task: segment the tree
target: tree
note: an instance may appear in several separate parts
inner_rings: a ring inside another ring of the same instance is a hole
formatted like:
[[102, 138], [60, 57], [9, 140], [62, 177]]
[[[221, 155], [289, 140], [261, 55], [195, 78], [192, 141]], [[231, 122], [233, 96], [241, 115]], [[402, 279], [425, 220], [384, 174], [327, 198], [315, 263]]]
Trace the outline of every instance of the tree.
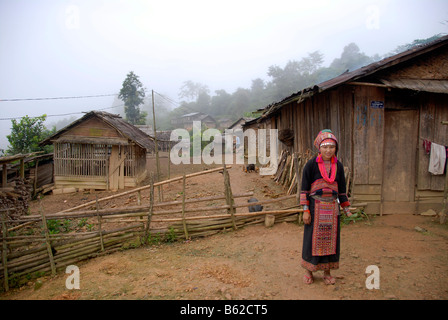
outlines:
[[8, 148], [7, 153], [12, 155], [21, 153], [24, 154], [39, 151], [43, 151], [46, 153], [52, 152], [52, 146], [39, 147], [39, 142], [40, 142], [56, 132], [55, 126], [51, 131], [46, 128], [43, 123], [45, 122], [46, 116], [45, 114], [39, 117], [31, 118], [27, 116], [22, 117], [20, 121], [12, 120], [11, 134], [6, 136], [10, 144]]
[[232, 101], [229, 107], [229, 113], [232, 114], [241, 115], [245, 112], [247, 111], [251, 111], [250, 108], [250, 89], [238, 88], [232, 95]]
[[230, 113], [229, 110], [228, 110], [232, 100], [232, 95], [228, 93], [223, 89], [219, 90], [215, 90], [215, 95], [211, 98], [211, 103], [210, 114], [214, 116], [219, 116], [226, 115]]
[[191, 101], [196, 100], [197, 100], [200, 95], [206, 93], [204, 94], [209, 94], [209, 87], [200, 83], [196, 83], [190, 80], [187, 81], [184, 81], [179, 94], [179, 98], [185, 98]]
[[271, 83], [266, 86], [267, 89], [272, 90], [272, 98], [275, 100], [281, 99], [294, 93], [306, 87], [316, 84], [317, 77], [316, 76], [316, 72], [320, 67], [323, 61], [323, 55], [318, 51], [308, 54], [308, 57], [303, 58], [299, 61], [293, 60], [288, 61], [284, 68], [277, 66], [270, 66], [268, 70], [268, 74], [272, 79]]
[[340, 58], [335, 58], [329, 67], [334, 70], [337, 74], [341, 74], [347, 70], [352, 71], [356, 69], [369, 64], [373, 62], [374, 59], [361, 52], [358, 46], [354, 43], [351, 43], [344, 47], [344, 48]]
[[145, 119], [147, 115], [147, 112], [141, 111], [139, 107], [144, 101], [145, 95], [145, 90], [137, 75], [136, 76], [132, 70], [128, 74], [122, 85], [122, 87], [119, 94], [119, 98], [125, 103], [125, 109], [126, 120], [130, 123], [134, 125], [139, 124], [145, 124]]
[[434, 41], [443, 36], [442, 34], [437, 34], [425, 39], [417, 39], [413, 41], [414, 42], [398, 46], [397, 48], [386, 55], [387, 56], [391, 56], [402, 52], [410, 49], [416, 46], [420, 45], [424, 45], [433, 41]]

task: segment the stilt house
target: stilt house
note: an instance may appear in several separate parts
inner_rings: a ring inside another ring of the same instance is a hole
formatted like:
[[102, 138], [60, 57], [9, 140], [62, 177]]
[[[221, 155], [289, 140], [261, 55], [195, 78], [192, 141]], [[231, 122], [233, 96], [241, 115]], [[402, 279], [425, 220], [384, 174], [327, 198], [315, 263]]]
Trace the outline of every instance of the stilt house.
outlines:
[[317, 151], [313, 146], [313, 142], [320, 129], [331, 129], [339, 139], [340, 146], [338, 157], [350, 171], [352, 202], [360, 202], [367, 203], [366, 211], [372, 213], [419, 213], [430, 208], [441, 210], [446, 184], [446, 169], [443, 174], [435, 175], [428, 171], [430, 156], [427, 146], [428, 142], [448, 147], [448, 126], [441, 123], [448, 120], [448, 36], [444, 36], [428, 44], [419, 46], [377, 62], [300, 91], [263, 109], [262, 116], [246, 124], [244, 128], [255, 128], [278, 129], [279, 136], [286, 132], [289, 138], [287, 143], [280, 143], [280, 147], [296, 153], [304, 153], [308, 150]]
[[116, 190], [135, 186], [145, 178], [147, 173], [146, 166], [146, 158], [147, 150], [153, 150], [155, 145], [152, 137], [125, 121], [119, 116], [104, 112], [92, 111], [40, 143], [43, 145], [52, 143], [54, 147], [54, 179], [55, 189], [68, 188], [110, 190]]

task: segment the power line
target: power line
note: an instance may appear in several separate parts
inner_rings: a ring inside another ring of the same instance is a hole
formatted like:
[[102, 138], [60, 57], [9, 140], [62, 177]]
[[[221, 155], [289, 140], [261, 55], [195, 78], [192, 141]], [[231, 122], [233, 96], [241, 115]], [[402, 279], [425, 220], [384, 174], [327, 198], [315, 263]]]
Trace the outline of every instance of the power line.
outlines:
[[194, 109], [189, 106], [185, 105], [185, 104], [183, 105], [180, 103], [171, 99], [171, 98], [165, 96], [155, 91], [153, 92], [155, 93], [166, 100], [167, 101], [172, 103], [178, 106], [178, 107], [182, 107], [189, 110], [193, 112], [198, 112], [198, 111]]
[[153, 92], [155, 93], [167, 101], [178, 106], [180, 106], [180, 103], [176, 101], [155, 91]]
[[4, 99], [0, 99], [0, 102], [9, 102], [28, 101], [33, 101], [48, 100], [52, 100], [71, 99], [92, 98], [100, 97], [115, 96], [119, 94], [104, 94], [103, 95], [99, 95], [79, 96], [59, 97], [55, 97], [35, 98], [24, 98]]
[[[79, 112], [74, 112], [70, 113], [60, 114], [47, 115], [46, 118], [51, 117], [66, 116], [70, 115], [81, 114], [86, 113], [91, 111], [81, 111]], [[119, 105], [105, 108], [94, 110], [90, 110], [93, 111], [101, 111], [105, 110], [124, 106], [124, 104], [121, 105]], [[23, 118], [23, 116], [20, 117], [1, 118], [0, 117], [0, 121], [11, 120], [15, 120]]]
[[[103, 95], [77, 96], [67, 97], [56, 97], [36, 98], [32, 98], [10, 99], [0, 99], [0, 102], [7, 102], [28, 101], [51, 100], [66, 99], [76, 99], [87, 98], [98, 97], [115, 96], [119, 94], [105, 94]], [[172, 99], [153, 90], [155, 94], [166, 100], [166, 101], [175, 105], [178, 107], [182, 104]], [[50, 117], [66, 116], [87, 113], [86, 111], [82, 111], [78, 112], [74, 112], [70, 113], [60, 114], [47, 115], [47, 118]], [[0, 121], [16, 120], [24, 117], [22, 116], [20, 117], [16, 117], [0, 118]], [[121, 105], [98, 109], [95, 111], [100, 111], [124, 106], [124, 104]], [[189, 111], [198, 112], [190, 107], [184, 106], [185, 108], [191, 110]]]

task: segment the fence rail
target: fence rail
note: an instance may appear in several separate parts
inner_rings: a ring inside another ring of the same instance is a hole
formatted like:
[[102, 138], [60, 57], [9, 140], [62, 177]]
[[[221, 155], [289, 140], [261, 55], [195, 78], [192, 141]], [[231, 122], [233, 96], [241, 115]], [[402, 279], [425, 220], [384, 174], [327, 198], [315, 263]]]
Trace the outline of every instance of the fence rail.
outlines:
[[[69, 265], [90, 258], [120, 250], [126, 247], [147, 244], [151, 239], [169, 235], [176, 238], [186, 239], [210, 235], [226, 230], [234, 230], [250, 224], [264, 223], [266, 215], [275, 215], [275, 222], [297, 220], [303, 210], [296, 207], [286, 209], [256, 212], [237, 212], [237, 209], [248, 207], [255, 203], [235, 204], [235, 199], [252, 197], [253, 193], [234, 194], [231, 189], [228, 167], [224, 167], [154, 183], [151, 177], [149, 185], [93, 201], [77, 207], [51, 214], [45, 214], [41, 208], [39, 215], [24, 216], [17, 220], [9, 220], [6, 210], [2, 212], [0, 245], [2, 261], [0, 265], [0, 275], [5, 291], [9, 290], [9, 285], [34, 274], [48, 273], [55, 274]], [[221, 170], [224, 180], [224, 195], [186, 199], [185, 179]], [[176, 201], [154, 202], [154, 187], [179, 180], [183, 181], [182, 200]], [[140, 205], [119, 208], [101, 208], [100, 205], [103, 201], [137, 192]], [[141, 205], [140, 200], [140, 192], [147, 189], [151, 192], [149, 204]], [[294, 199], [296, 194], [259, 202], [260, 205]], [[76, 226], [80, 229], [66, 233], [54, 233], [56, 224], [57, 229], [70, 229], [68, 225]], [[218, 200], [225, 201], [225, 204], [215, 205]], [[203, 206], [189, 207], [200, 203], [207, 203]], [[89, 210], [83, 209], [89, 206], [94, 208]]]

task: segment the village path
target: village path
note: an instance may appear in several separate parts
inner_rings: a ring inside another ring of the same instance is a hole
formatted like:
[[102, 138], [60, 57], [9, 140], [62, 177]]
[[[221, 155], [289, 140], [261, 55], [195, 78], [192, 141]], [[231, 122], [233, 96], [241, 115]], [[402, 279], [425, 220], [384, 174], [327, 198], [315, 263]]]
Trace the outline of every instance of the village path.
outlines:
[[[300, 266], [303, 226], [296, 223], [279, 223], [270, 228], [260, 225], [251, 226], [185, 242], [147, 246], [118, 252], [79, 263], [80, 275], [80, 290], [68, 290], [65, 286], [67, 275], [63, 274], [30, 281], [28, 285], [0, 295], [0, 299], [74, 299], [89, 300], [94, 299], [111, 300], [115, 299], [182, 300], [226, 300], [243, 299], [278, 300], [327, 299], [333, 300], [360, 299], [398, 299], [402, 300], [425, 299], [448, 299], [448, 254], [448, 226], [440, 224], [431, 217], [412, 215], [388, 215], [343, 226], [341, 234], [341, 255], [340, 268], [332, 273], [337, 280], [334, 286], [326, 286], [322, 280], [322, 273], [316, 273], [315, 282], [309, 286], [302, 282], [303, 270]], [[238, 164], [229, 169], [233, 193], [253, 191], [260, 201], [281, 195], [285, 191], [270, 178], [253, 173], [244, 173]], [[87, 200], [95, 195], [73, 194], [69, 195], [46, 196], [42, 202], [46, 210], [59, 209]], [[196, 194], [211, 194], [216, 189], [222, 190], [220, 173], [201, 176], [188, 184]], [[366, 289], [366, 268], [372, 265], [378, 266], [380, 273], [379, 289]], [[178, 170], [187, 173], [199, 170], [194, 166], [190, 168], [173, 168], [171, 177], [176, 176]], [[415, 230], [416, 225], [428, 231], [422, 233]], [[38, 280], [42, 285], [36, 286]]]

